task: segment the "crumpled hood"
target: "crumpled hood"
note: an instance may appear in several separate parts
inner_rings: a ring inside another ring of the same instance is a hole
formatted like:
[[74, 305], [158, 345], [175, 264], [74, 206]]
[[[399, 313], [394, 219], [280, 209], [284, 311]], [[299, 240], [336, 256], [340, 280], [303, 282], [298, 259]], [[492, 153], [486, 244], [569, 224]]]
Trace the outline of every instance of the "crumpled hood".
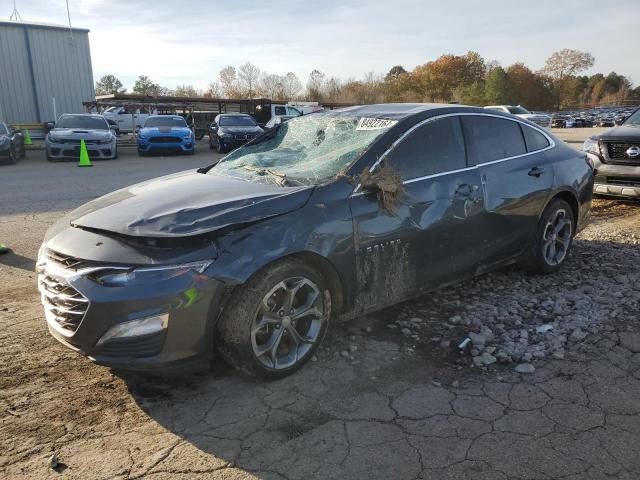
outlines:
[[139, 130], [139, 135], [144, 136], [164, 135], [169, 134], [182, 136], [183, 135], [190, 134], [191, 130], [187, 127], [149, 127], [143, 128]]
[[87, 140], [106, 140], [112, 137], [111, 131], [102, 129], [101, 130], [83, 129], [70, 129], [54, 128], [49, 133], [53, 138], [69, 140], [78, 140], [82, 139]]
[[149, 237], [183, 237], [211, 232], [231, 225], [249, 223], [290, 212], [303, 207], [314, 188], [309, 186], [295, 187], [284, 187], [257, 183], [215, 175], [197, 173], [191, 170], [140, 183], [111, 193], [87, 203], [70, 213], [70, 223], [74, 226], [102, 230], [130, 236]]
[[598, 138], [602, 140], [617, 141], [623, 141], [640, 142], [640, 126], [627, 126], [623, 125], [608, 129], [596, 136]]

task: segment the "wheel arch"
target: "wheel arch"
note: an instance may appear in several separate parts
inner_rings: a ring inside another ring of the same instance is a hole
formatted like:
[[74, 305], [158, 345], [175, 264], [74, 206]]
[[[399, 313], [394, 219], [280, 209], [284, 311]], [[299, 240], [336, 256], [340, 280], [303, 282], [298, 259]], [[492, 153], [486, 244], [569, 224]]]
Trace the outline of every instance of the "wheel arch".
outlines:
[[575, 192], [568, 190], [560, 190], [553, 195], [549, 199], [542, 210], [540, 217], [552, 202], [557, 199], [563, 200], [569, 204], [572, 210], [573, 215], [574, 219], [574, 233], [577, 226], [579, 219], [579, 210], [580, 210], [578, 198]]
[[334, 317], [344, 311], [345, 305], [345, 298], [344, 283], [338, 271], [331, 261], [325, 257], [313, 251], [306, 250], [289, 253], [273, 259], [262, 265], [241, 282], [228, 289], [227, 295], [230, 296], [234, 290], [244, 285], [257, 275], [276, 264], [288, 260], [293, 259], [303, 263], [317, 271], [325, 280], [331, 296], [331, 304], [332, 316]]

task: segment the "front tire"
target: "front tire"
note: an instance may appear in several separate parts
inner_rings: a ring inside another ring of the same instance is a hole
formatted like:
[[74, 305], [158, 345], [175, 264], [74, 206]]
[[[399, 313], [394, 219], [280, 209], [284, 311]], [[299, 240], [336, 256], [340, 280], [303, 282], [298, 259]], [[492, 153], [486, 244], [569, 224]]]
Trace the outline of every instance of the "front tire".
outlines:
[[576, 222], [573, 211], [569, 204], [565, 200], [554, 199], [547, 207], [543, 213], [535, 233], [535, 237], [520, 263], [523, 268], [529, 272], [546, 274], [555, 272], [562, 266], [572, 245]]
[[223, 359], [235, 368], [249, 375], [270, 379], [282, 378], [301, 368], [312, 356], [324, 337], [331, 314], [331, 299], [323, 276], [299, 260], [286, 259], [260, 272], [233, 293], [216, 327], [215, 341], [217, 350]]

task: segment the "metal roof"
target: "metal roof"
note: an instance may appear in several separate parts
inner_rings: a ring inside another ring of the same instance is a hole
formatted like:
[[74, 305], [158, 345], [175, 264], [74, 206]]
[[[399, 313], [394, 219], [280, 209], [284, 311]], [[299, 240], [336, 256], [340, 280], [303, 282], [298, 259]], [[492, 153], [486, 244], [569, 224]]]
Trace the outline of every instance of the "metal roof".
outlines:
[[28, 28], [37, 29], [62, 30], [83, 33], [87, 33], [90, 31], [87, 29], [67, 26], [63, 25], [43, 23], [29, 22], [16, 21], [4, 20], [0, 20], [0, 27], [5, 26]]

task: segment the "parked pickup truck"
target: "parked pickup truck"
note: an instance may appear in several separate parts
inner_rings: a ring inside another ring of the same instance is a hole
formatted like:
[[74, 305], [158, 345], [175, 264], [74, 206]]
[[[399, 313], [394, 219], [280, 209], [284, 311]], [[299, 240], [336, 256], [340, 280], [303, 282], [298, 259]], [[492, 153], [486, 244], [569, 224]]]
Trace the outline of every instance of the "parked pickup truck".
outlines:
[[111, 120], [116, 123], [119, 133], [130, 133], [134, 132], [136, 126], [143, 125], [149, 116], [157, 113], [157, 110], [150, 111], [146, 111], [142, 109], [130, 109], [124, 106], [114, 106], [106, 109], [102, 114], [108, 121]]

